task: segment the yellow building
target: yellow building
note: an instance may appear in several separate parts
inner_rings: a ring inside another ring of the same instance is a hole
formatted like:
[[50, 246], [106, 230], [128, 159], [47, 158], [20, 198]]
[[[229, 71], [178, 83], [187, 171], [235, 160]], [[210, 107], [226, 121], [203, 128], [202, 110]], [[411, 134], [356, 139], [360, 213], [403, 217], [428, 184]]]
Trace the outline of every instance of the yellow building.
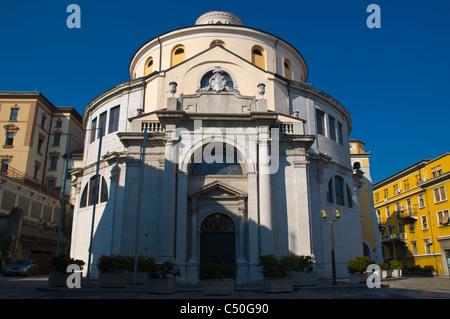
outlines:
[[382, 233], [382, 240], [384, 256], [387, 259], [395, 258], [401, 260], [406, 267], [412, 267], [418, 265], [422, 267], [430, 265], [440, 274], [449, 275], [450, 253], [450, 230], [449, 215], [450, 205], [447, 192], [450, 188], [450, 153], [446, 153], [434, 159], [423, 160], [378, 183], [373, 186], [375, 208], [378, 220]]

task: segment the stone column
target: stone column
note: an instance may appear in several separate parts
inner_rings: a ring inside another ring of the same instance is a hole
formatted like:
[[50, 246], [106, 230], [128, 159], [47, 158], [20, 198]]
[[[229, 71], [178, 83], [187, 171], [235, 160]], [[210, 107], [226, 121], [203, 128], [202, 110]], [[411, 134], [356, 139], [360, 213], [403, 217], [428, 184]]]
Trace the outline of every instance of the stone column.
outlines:
[[197, 284], [199, 281], [198, 275], [199, 259], [197, 245], [197, 225], [198, 207], [198, 203], [197, 199], [193, 198], [191, 204], [191, 227], [190, 245], [191, 243], [190, 250], [190, 258], [188, 262], [187, 269], [187, 273], [186, 275], [188, 284]]
[[187, 172], [179, 170], [177, 174], [178, 183], [177, 184], [177, 204], [176, 221], [177, 225], [176, 240], [176, 262], [177, 266], [180, 270], [182, 275], [178, 281], [182, 282], [186, 280], [185, 271], [186, 273], [187, 245], [187, 221], [188, 223], [187, 214]]
[[175, 235], [175, 217], [176, 213], [175, 209], [176, 201], [176, 173], [177, 167], [176, 163], [177, 159], [176, 149], [174, 152], [174, 146], [177, 141], [169, 137], [171, 132], [168, 132], [165, 143], [165, 157], [164, 164], [162, 202], [162, 210], [160, 213], [161, 219], [160, 230], [161, 228], [160, 237], [160, 260], [169, 260], [174, 261]]
[[237, 279], [236, 277], [237, 284], [243, 284], [248, 282], [248, 262], [245, 256], [245, 214], [246, 208], [244, 199], [240, 199], [238, 208], [239, 210], [238, 238], [239, 242], [239, 248], [238, 252], [239, 252], [237, 263]]
[[269, 147], [269, 128], [266, 126], [259, 128], [259, 150], [258, 148], [259, 156], [259, 193], [260, 229], [261, 255], [273, 254], [273, 239], [272, 218], [271, 195], [271, 181], [269, 171], [270, 160]]
[[312, 251], [311, 242], [309, 209], [309, 198], [307, 164], [308, 164], [304, 150], [302, 155], [296, 157], [294, 161], [294, 165], [295, 183], [296, 187], [295, 191], [296, 197], [297, 219], [297, 240], [293, 248], [294, 253], [298, 255], [311, 255]]

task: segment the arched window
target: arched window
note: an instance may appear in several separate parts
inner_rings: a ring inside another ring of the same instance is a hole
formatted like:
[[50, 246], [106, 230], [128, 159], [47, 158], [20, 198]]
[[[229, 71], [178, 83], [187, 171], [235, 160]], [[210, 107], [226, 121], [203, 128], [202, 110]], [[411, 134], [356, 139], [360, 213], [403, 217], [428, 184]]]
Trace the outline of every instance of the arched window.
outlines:
[[84, 188], [80, 201], [80, 208], [83, 208], [87, 206], [87, 184]]
[[220, 46], [224, 48], [226, 48], [226, 47], [225, 43], [221, 40], [215, 40], [211, 42], [210, 47], [212, 47], [216, 45]]
[[152, 57], [151, 57], [147, 59], [145, 65], [145, 69], [144, 76], [151, 74], [153, 71], [153, 64], [154, 62]]
[[285, 59], [284, 62], [284, 77], [287, 79], [292, 80], [292, 73], [290, 61], [287, 59]]
[[221, 154], [219, 157], [215, 156], [207, 157], [207, 156], [203, 158], [201, 163], [196, 163], [192, 171], [192, 175], [200, 176], [209, 175], [243, 175], [242, 167], [240, 165], [235, 159], [230, 157], [225, 154]]
[[344, 200], [344, 182], [343, 178], [339, 176], [336, 176], [334, 177], [335, 185], [336, 203], [339, 205], [345, 205]]
[[172, 67], [184, 61], [185, 59], [185, 49], [183, 45], [177, 45], [172, 51], [171, 67]]
[[327, 195], [327, 202], [332, 203], [334, 202], [333, 189], [333, 178], [331, 178], [328, 183], [327, 186], [327, 191], [326, 189]]
[[92, 176], [89, 181], [85, 186], [82, 193], [80, 201], [80, 208], [84, 208], [84, 207], [93, 205], [94, 203], [98, 205], [98, 199], [100, 194], [100, 203], [107, 202], [108, 200], [108, 187], [106, 181], [104, 177], [100, 176], [98, 181], [100, 189], [99, 193], [96, 194], [95, 189], [95, 176]]
[[260, 68], [261, 68], [265, 70], [265, 54], [263, 48], [259, 46], [254, 46], [252, 49], [252, 63]]
[[355, 162], [353, 165], [353, 169], [357, 170], [361, 168], [361, 163], [359, 162]]
[[346, 187], [347, 197], [347, 203], [348, 207], [352, 208], [353, 206], [352, 194], [350, 190], [350, 188], [347, 183]]
[[[223, 148], [219, 146], [215, 148], [215, 144], [209, 143], [199, 153], [194, 153], [193, 160], [194, 166], [192, 170], [192, 175], [196, 176], [215, 175], [243, 175], [243, 171], [241, 166], [238, 161], [238, 154], [236, 149], [229, 148], [229, 145], [224, 145]], [[201, 162], [196, 158], [201, 156]]]
[[[350, 197], [351, 200], [351, 193], [350, 193], [348, 185], [347, 184], [347, 189], [344, 188], [345, 183], [343, 178], [339, 176], [335, 176], [331, 177], [327, 185], [326, 191], [327, 201], [327, 202], [332, 203], [336, 202], [336, 204], [344, 206], [345, 204], [345, 193], [344, 195], [345, 189], [347, 192], [347, 203]], [[347, 204], [351, 207], [351, 202]]]

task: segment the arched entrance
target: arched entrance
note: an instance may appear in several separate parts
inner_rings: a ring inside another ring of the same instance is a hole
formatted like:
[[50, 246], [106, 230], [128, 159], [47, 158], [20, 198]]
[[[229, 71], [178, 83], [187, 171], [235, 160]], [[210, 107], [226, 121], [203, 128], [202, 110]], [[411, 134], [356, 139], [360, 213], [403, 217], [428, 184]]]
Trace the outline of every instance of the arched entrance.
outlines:
[[235, 236], [236, 238], [235, 226], [231, 218], [224, 214], [220, 213], [214, 213], [206, 217], [201, 226], [200, 249], [200, 265], [206, 262], [221, 263], [225, 263], [235, 265]]

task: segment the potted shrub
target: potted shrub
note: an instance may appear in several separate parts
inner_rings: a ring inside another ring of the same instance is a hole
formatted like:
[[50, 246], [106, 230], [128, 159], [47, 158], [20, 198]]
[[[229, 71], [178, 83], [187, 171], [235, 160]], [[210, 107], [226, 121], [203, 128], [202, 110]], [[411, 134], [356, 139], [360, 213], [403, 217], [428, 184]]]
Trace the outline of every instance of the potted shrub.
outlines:
[[108, 256], [103, 254], [98, 260], [97, 267], [100, 272], [98, 282], [100, 287], [119, 288], [123, 288], [127, 286], [128, 282], [128, 272], [133, 266], [133, 257], [129, 256], [119, 255]]
[[48, 282], [50, 286], [65, 287], [67, 286], [67, 278], [72, 274], [67, 272], [67, 266], [74, 264], [79, 266], [81, 271], [85, 263], [81, 260], [71, 258], [66, 255], [59, 255], [51, 260], [51, 264], [53, 268], [53, 272], [49, 276], [49, 280]]
[[[151, 256], [141, 256], [143, 255], [137, 257], [137, 264], [136, 283], [139, 284], [144, 284], [149, 271], [152, 266], [155, 262], [153, 257]], [[134, 259], [132, 263], [132, 268], [128, 270], [128, 279], [129, 283], [134, 283]]]
[[292, 254], [290, 255], [285, 255], [280, 257], [280, 263], [282, 268], [286, 269], [288, 276], [293, 278], [293, 286], [312, 285], [317, 284], [318, 280], [317, 274], [314, 270], [314, 262], [312, 256], [299, 256]]
[[374, 263], [374, 262], [371, 258], [367, 257], [356, 257], [356, 258], [349, 261], [347, 267], [347, 268], [349, 272], [349, 277], [350, 283], [365, 283], [368, 277], [368, 273], [366, 272], [369, 265]]
[[148, 276], [145, 281], [145, 291], [149, 293], [168, 294], [176, 292], [176, 277], [181, 275], [179, 269], [175, 269], [175, 266], [173, 262], [167, 261], [160, 263], [151, 262], [150, 259], [147, 266]]
[[391, 260], [389, 264], [390, 268], [391, 270], [392, 268], [392, 277], [397, 278], [401, 277], [402, 276], [402, 272], [403, 266], [402, 262], [398, 260]]
[[388, 267], [390, 267], [388, 263], [384, 262], [380, 263], [378, 263], [378, 267], [379, 266], [381, 271], [380, 278], [381, 279], [390, 278], [392, 274], [392, 270]]
[[261, 266], [261, 272], [263, 276], [263, 288], [265, 292], [275, 293], [282, 292], [293, 292], [293, 281], [292, 277], [288, 277], [286, 270], [275, 255], [270, 254], [268, 255], [263, 255], [259, 256], [259, 266]]
[[234, 291], [234, 284], [235, 266], [229, 264], [221, 263], [214, 263], [208, 262], [203, 264], [200, 268], [199, 278], [203, 281], [203, 290], [205, 295], [232, 295]]

